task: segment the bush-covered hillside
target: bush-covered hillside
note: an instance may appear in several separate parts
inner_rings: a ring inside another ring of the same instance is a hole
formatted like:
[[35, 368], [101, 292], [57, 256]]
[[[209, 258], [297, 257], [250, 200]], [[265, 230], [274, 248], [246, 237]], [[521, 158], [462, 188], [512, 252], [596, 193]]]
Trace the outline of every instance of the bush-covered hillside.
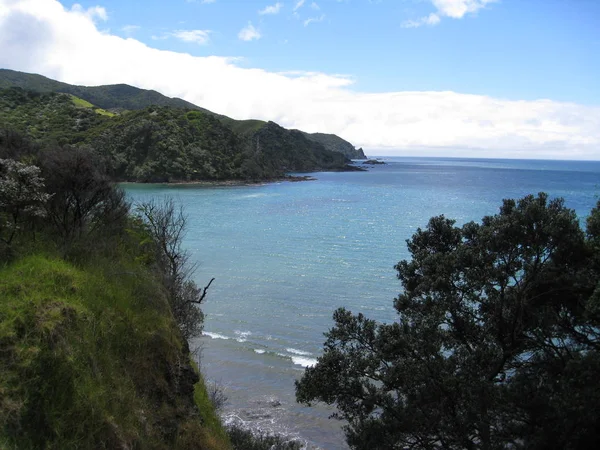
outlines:
[[18, 87], [42, 93], [68, 93], [84, 99], [95, 105], [104, 109], [132, 110], [141, 109], [151, 105], [160, 106], [169, 106], [177, 108], [196, 109], [209, 112], [191, 103], [178, 98], [170, 98], [152, 90], [146, 90], [123, 84], [90, 87], [73, 85], [61, 82], [36, 74], [32, 74], [4, 69], [0, 69], [0, 88]]
[[237, 180], [260, 181], [284, 177], [289, 172], [303, 172], [325, 170], [349, 170], [349, 160], [340, 153], [326, 150], [322, 145], [308, 139], [300, 132], [287, 130], [273, 123], [264, 124], [259, 121], [236, 122], [236, 132], [212, 114], [197, 110], [152, 106], [139, 110], [112, 115], [72, 95], [52, 93], [42, 94], [17, 88], [0, 89], [0, 124], [6, 130], [15, 130], [41, 144], [58, 146], [71, 145], [91, 147], [102, 159], [113, 179], [124, 181], [161, 182], [211, 180]]
[[310, 140], [319, 143], [329, 150], [338, 152], [343, 154], [350, 159], [367, 159], [362, 148], [357, 149], [349, 142], [334, 134], [316, 133], [302, 133]]

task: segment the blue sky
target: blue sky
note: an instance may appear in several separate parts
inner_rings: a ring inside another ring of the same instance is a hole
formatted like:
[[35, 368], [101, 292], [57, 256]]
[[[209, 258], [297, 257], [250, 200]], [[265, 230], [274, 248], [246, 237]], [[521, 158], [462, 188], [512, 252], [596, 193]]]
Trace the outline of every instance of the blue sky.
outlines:
[[[432, 2], [415, 0], [333, 0], [307, 1], [294, 11], [298, 1], [216, 0], [210, 3], [180, 0], [171, 2], [158, 1], [128, 2], [111, 0], [100, 3], [106, 8], [109, 18], [105, 25], [113, 32], [126, 36], [123, 28], [129, 25], [140, 26], [128, 34], [158, 48], [185, 52], [201, 56], [211, 55], [244, 57], [243, 65], [275, 71], [316, 71], [349, 75], [356, 79], [356, 88], [370, 92], [402, 90], [448, 90], [513, 99], [532, 99], [545, 98], [589, 104], [600, 104], [600, 0], [506, 0], [489, 3], [474, 13], [467, 13], [461, 18], [441, 17], [439, 24], [408, 28], [407, 24], [437, 11]], [[210, 30], [207, 43], [201, 45], [172, 38], [159, 41], [151, 39], [174, 30]], [[250, 22], [261, 33], [260, 39], [247, 42], [238, 39], [238, 32]], [[260, 14], [266, 7], [280, 4], [276, 14]], [[305, 21], [312, 18], [321, 20], [305, 25]], [[79, 2], [88, 7], [99, 3]]]
[[181, 97], [214, 111], [235, 117], [273, 120], [287, 127], [335, 133], [372, 152], [386, 154], [584, 159], [600, 159], [600, 0], [323, 0], [311, 1], [201, 0], [147, 1], [85, 0], [77, 3], [53, 0], [0, 0], [0, 67], [38, 73], [67, 82], [90, 85], [123, 82]]

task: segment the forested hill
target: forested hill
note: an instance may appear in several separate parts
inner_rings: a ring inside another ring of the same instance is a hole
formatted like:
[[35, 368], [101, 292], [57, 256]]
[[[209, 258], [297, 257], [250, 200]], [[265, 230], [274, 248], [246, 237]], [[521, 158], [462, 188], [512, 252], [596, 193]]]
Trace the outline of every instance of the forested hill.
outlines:
[[129, 85], [121, 84], [89, 87], [73, 85], [61, 82], [36, 74], [32, 74], [5, 69], [0, 69], [0, 88], [19, 87], [24, 89], [43, 93], [58, 92], [71, 94], [83, 99], [101, 108], [109, 110], [133, 110], [142, 109], [152, 105], [159, 106], [167, 106], [208, 111], [182, 99], [167, 97], [153, 90], [140, 89]]
[[349, 170], [349, 161], [343, 154], [327, 150], [320, 144], [306, 138], [301, 132], [287, 130], [271, 122], [241, 121], [244, 126], [238, 129], [228, 126], [211, 113], [196, 109], [155, 106], [114, 114], [71, 94], [35, 92], [14, 87], [0, 90], [0, 128], [17, 132], [39, 143], [63, 146], [89, 146], [101, 155], [114, 179], [123, 181], [160, 182], [210, 180], [244, 180], [259, 181], [279, 178], [290, 172], [305, 172], [325, 170]]
[[[138, 110], [153, 106], [166, 106], [194, 110], [198, 110], [216, 117], [227, 127], [237, 134], [247, 137], [268, 122], [257, 120], [237, 120], [215, 113], [186, 101], [178, 98], [169, 98], [155, 91], [142, 89], [123, 84], [90, 87], [73, 85], [61, 82], [36, 74], [32, 74], [5, 69], [0, 69], [0, 88], [20, 87], [24, 89], [42, 93], [58, 92], [72, 94], [100, 108], [114, 112], [122, 112], [126, 110]], [[367, 159], [361, 149], [356, 150], [352, 144], [333, 134], [315, 133], [303, 133], [305, 137], [312, 141], [320, 144], [327, 150], [339, 152], [352, 159]]]
[[351, 159], [367, 159], [362, 148], [357, 149], [349, 142], [334, 134], [316, 133], [302, 133], [309, 139], [315, 142], [322, 144], [326, 149], [339, 152]]

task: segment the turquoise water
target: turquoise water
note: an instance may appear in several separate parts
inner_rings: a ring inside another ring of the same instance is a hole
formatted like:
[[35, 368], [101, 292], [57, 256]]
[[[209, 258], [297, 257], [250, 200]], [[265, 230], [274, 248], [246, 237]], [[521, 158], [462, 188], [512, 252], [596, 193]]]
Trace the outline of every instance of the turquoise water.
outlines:
[[202, 286], [215, 276], [204, 310], [206, 314], [205, 335], [191, 344], [201, 348], [200, 361], [207, 378], [224, 385], [229, 401], [224, 413], [226, 420], [241, 422], [247, 426], [285, 433], [300, 438], [312, 446], [329, 449], [346, 449], [339, 422], [326, 418], [333, 412], [325, 407], [305, 408], [294, 402], [294, 382], [319, 354], [324, 332], [330, 329], [332, 312], [341, 305], [381, 321], [394, 321], [392, 302], [401, 289], [393, 267], [399, 261], [408, 257], [405, 241], [433, 215], [444, 214], [462, 223], [496, 213], [503, 198], [516, 198], [541, 191], [560, 197], [583, 218], [596, 203], [600, 192], [600, 162], [582, 162], [409, 158], [383, 158], [389, 163], [364, 172], [315, 174], [316, 181], [235, 187], [128, 185], [125, 190], [133, 201], [168, 195], [185, 205], [190, 227], [184, 242], [198, 266], [196, 281]]

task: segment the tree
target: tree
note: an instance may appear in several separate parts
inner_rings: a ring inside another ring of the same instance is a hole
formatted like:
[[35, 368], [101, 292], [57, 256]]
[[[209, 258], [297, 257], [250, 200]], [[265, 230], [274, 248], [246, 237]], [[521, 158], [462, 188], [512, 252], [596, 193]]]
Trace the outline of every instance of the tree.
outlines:
[[44, 216], [45, 212], [43, 207], [50, 197], [44, 190], [44, 181], [40, 174], [40, 170], [37, 166], [24, 164], [10, 159], [0, 159], [0, 241], [9, 246], [24, 220]]
[[172, 199], [168, 199], [161, 203], [153, 201], [140, 204], [137, 208], [138, 215], [146, 226], [155, 247], [154, 251], [157, 268], [160, 274], [168, 295], [171, 311], [185, 339], [198, 336], [202, 330], [204, 315], [199, 307], [205, 299], [208, 290], [214, 279], [213, 277], [204, 288], [199, 288], [191, 278], [195, 270], [195, 266], [189, 262], [189, 253], [182, 248], [182, 241], [185, 231], [187, 219], [181, 206], [177, 207]]
[[45, 149], [40, 156], [40, 163], [46, 183], [46, 190], [53, 194], [46, 206], [46, 212], [53, 230], [62, 240], [62, 244], [67, 248], [82, 238], [90, 239], [92, 235], [104, 233], [108, 235], [124, 228], [128, 216], [129, 206], [122, 191], [110, 180], [100, 157], [90, 148], [59, 148]]
[[600, 205], [592, 211], [585, 236], [573, 211], [566, 209], [561, 199], [549, 201], [545, 193], [515, 201], [505, 199], [498, 215], [484, 217], [481, 224], [470, 222], [461, 227], [442, 216], [432, 218], [425, 230], [419, 229], [407, 243], [412, 260], [399, 262], [395, 267], [404, 290], [393, 303], [399, 318], [392, 324], [380, 324], [341, 308], [334, 313], [335, 326], [327, 333], [324, 352], [314, 367], [307, 368], [302, 378], [296, 382], [296, 399], [304, 404], [319, 401], [337, 406], [335, 416], [348, 422], [345, 428], [348, 443], [354, 449], [571, 449], [596, 448], [600, 443], [600, 384], [597, 377], [600, 370], [600, 290], [599, 279]]

